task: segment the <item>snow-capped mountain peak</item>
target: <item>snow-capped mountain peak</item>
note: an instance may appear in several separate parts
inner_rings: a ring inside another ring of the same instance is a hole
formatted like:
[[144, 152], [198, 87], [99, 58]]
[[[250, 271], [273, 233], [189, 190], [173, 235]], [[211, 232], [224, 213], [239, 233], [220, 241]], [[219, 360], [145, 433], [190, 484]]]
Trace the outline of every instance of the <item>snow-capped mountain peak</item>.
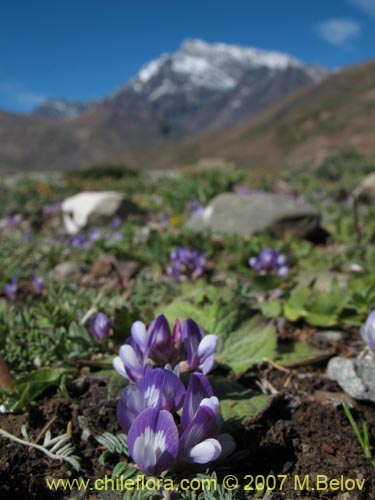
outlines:
[[[134, 78], [118, 90], [96, 104], [106, 116], [116, 121], [131, 117], [131, 123], [149, 123], [151, 128], [156, 128], [155, 136], [161, 135], [163, 139], [171, 140], [193, 135], [206, 131], [237, 125], [300, 86], [316, 82], [323, 78], [324, 70], [306, 65], [293, 57], [284, 53], [219, 43], [210, 43], [197, 39], [189, 39], [184, 41], [176, 52], [169, 54], [165, 53], [143, 66]], [[55, 101], [38, 108], [39, 114], [60, 119], [73, 119], [88, 109], [85, 103], [67, 103]]]
[[130, 83], [131, 89], [138, 93], [147, 93], [152, 102], [168, 94], [173, 94], [184, 88], [184, 92], [196, 89], [205, 89], [211, 91], [226, 92], [236, 87], [246, 73], [252, 70], [263, 68], [267, 71], [284, 71], [290, 68], [304, 69], [308, 67], [292, 56], [282, 53], [220, 43], [209, 43], [199, 39], [186, 39], [176, 52], [171, 54], [165, 54], [145, 65]]

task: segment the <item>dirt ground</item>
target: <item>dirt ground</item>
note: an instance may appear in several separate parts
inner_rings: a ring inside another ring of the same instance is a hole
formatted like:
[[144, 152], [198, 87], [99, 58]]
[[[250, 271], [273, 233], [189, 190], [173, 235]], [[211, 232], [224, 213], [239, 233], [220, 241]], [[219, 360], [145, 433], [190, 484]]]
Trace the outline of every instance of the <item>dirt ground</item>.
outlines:
[[[287, 475], [281, 491], [277, 489], [268, 495], [266, 499], [320, 499], [367, 500], [375, 498], [375, 469], [364, 456], [341, 406], [342, 399], [346, 397], [337, 384], [326, 379], [324, 362], [319, 366], [306, 366], [286, 372], [274, 367], [264, 367], [243, 377], [241, 382], [250, 387], [255, 387], [257, 379], [267, 380], [277, 394], [269, 408], [236, 436], [237, 453], [218, 470], [219, 481], [228, 473], [235, 475], [243, 485], [251, 486], [251, 476]], [[65, 432], [69, 425], [71, 429], [73, 443], [77, 453], [82, 459], [82, 469], [78, 474], [65, 464], [51, 460], [39, 451], [14, 443], [0, 436], [0, 488], [2, 493], [13, 499], [75, 498], [104, 499], [122, 498], [118, 493], [93, 494], [89, 492], [73, 493], [69, 491], [50, 491], [46, 485], [46, 478], [68, 478], [81, 477], [94, 480], [112, 472], [111, 468], [117, 461], [108, 463], [108, 468], [99, 464], [98, 459], [103, 449], [92, 436], [106, 432], [120, 432], [116, 419], [116, 401], [105, 400], [106, 382], [91, 377], [73, 391], [71, 400], [53, 391], [23, 413], [0, 415], [0, 427], [20, 437], [21, 425], [27, 424], [29, 435], [35, 439], [46, 424], [51, 423], [52, 436]], [[363, 419], [367, 422], [373, 445], [375, 437], [375, 404], [353, 402], [352, 412], [357, 422]], [[326, 487], [324, 476], [329, 480], [338, 479], [332, 485], [336, 490]], [[365, 480], [362, 491], [350, 480]], [[86, 440], [82, 440], [82, 428], [89, 436]], [[277, 479], [280, 486], [282, 477]]]

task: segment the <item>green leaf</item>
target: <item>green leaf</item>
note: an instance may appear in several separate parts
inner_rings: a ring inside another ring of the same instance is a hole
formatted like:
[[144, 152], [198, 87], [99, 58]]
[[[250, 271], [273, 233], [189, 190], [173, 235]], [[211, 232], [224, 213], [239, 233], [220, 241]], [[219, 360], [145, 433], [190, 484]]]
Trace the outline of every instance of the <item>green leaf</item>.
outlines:
[[173, 325], [176, 318], [183, 320], [189, 316], [201, 325], [205, 333], [215, 333], [219, 338], [219, 343], [217, 351], [217, 360], [225, 364], [237, 375], [244, 372], [253, 366], [262, 363], [262, 357], [273, 358], [276, 351], [276, 332], [273, 325], [265, 321], [261, 315], [248, 319], [243, 320], [252, 312], [238, 306], [226, 305], [219, 301], [204, 307], [199, 307], [185, 301], [175, 301], [161, 311]]
[[277, 363], [284, 366], [296, 366], [300, 365], [309, 364], [325, 358], [327, 354], [303, 341], [296, 342], [280, 342], [278, 348], [278, 352]]
[[16, 398], [16, 402], [9, 408], [5, 405], [8, 411], [13, 411], [21, 409], [28, 403], [34, 400], [48, 388], [52, 386], [58, 386], [68, 371], [64, 369], [55, 369], [44, 368], [18, 378], [11, 386], [10, 400], [14, 401]]
[[237, 430], [242, 426], [249, 424], [257, 415], [268, 407], [272, 398], [271, 396], [262, 394], [246, 388], [239, 383], [225, 378], [217, 378], [210, 380], [215, 394], [218, 398], [220, 402], [221, 413], [225, 424], [231, 432]]
[[290, 321], [295, 321], [305, 316], [306, 312], [305, 308], [305, 304], [309, 297], [311, 292], [309, 288], [302, 287], [297, 289], [293, 290], [292, 294], [284, 305], [284, 316]]
[[273, 359], [275, 355], [277, 342], [275, 326], [269, 322], [265, 322], [262, 317], [258, 315], [244, 322], [235, 331], [222, 333], [216, 332], [219, 337], [219, 344], [217, 354], [217, 359], [230, 367], [233, 372], [237, 375], [245, 372], [253, 366], [262, 363], [263, 358], [268, 358]]
[[282, 312], [282, 306], [280, 301], [278, 300], [274, 300], [270, 302], [265, 302], [261, 304], [261, 311], [264, 316], [268, 318], [274, 318], [280, 316]]

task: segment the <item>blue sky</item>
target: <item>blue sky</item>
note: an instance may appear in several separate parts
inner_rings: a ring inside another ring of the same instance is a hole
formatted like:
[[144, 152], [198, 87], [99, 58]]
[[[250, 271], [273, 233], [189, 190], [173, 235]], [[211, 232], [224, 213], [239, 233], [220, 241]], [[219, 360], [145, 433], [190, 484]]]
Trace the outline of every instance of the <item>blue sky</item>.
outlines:
[[200, 38], [210, 42], [222, 42], [286, 52], [308, 63], [318, 63], [329, 68], [343, 67], [375, 57], [375, 0], [146, 0], [64, 0], [59, 2], [48, 0], [13, 0], [2, 4], [0, 20], [0, 109], [26, 113], [46, 98], [60, 97], [72, 100], [92, 99], [107, 95], [124, 84], [147, 62], [165, 52], [174, 52], [185, 38]]

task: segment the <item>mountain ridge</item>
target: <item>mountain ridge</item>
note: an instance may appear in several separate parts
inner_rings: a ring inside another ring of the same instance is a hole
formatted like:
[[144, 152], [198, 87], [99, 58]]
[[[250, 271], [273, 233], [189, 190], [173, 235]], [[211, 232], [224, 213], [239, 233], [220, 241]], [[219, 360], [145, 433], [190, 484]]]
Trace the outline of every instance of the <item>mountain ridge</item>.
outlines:
[[[292, 56], [283, 53], [221, 43], [208, 43], [198, 39], [188, 39], [183, 42], [178, 50], [170, 54], [165, 53], [141, 67], [138, 73], [121, 87], [104, 98], [93, 102], [72, 102], [59, 99], [52, 99], [40, 105], [34, 110], [33, 115], [62, 121], [75, 119], [88, 112], [101, 108], [121, 109], [130, 112], [148, 113], [161, 123], [162, 128], [170, 133], [172, 139], [219, 128], [248, 118], [264, 106], [302, 85], [320, 81], [328, 73], [322, 68], [306, 65]], [[282, 80], [282, 86], [275, 86], [271, 92], [267, 94], [267, 86], [275, 80]], [[246, 113], [236, 111], [241, 106], [246, 109]], [[264, 94], [262, 101], [257, 98], [258, 93]], [[218, 120], [218, 111], [225, 108]]]

